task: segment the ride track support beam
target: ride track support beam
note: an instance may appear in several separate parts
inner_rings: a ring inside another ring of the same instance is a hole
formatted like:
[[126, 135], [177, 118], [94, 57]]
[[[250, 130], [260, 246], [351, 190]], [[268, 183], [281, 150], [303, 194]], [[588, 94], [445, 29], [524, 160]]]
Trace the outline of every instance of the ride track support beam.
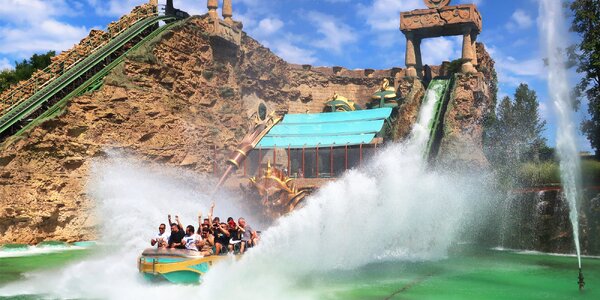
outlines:
[[334, 177], [334, 159], [333, 150], [333, 146], [330, 146], [330, 177]]
[[345, 148], [345, 171], [349, 170], [348, 169], [348, 146], [346, 143]]
[[287, 154], [287, 171], [289, 173], [285, 175], [288, 176], [291, 172], [291, 156], [290, 158], [291, 152], [291, 145], [288, 145]]
[[359, 167], [362, 167], [363, 153], [363, 143], [361, 143], [359, 147]]
[[306, 171], [305, 168], [305, 146], [303, 146], [302, 151], [302, 178], [306, 177], [305, 176]]
[[319, 178], [319, 144], [317, 144], [316, 149], [315, 156], [316, 174], [316, 178]]
[[259, 147], [258, 164], [257, 163], [258, 169], [258, 176], [260, 177], [262, 173], [262, 165], [261, 167], [262, 161], [262, 147]]

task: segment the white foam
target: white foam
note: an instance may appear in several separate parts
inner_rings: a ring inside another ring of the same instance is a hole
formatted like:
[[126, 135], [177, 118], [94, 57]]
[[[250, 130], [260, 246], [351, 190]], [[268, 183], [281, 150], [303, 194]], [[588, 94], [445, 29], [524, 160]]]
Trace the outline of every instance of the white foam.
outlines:
[[[542, 256], [547, 255], [547, 256], [566, 257], [570, 257], [577, 258], [577, 254], [575, 253], [572, 254], [562, 253], [544, 252], [532, 250], [524, 250], [508, 248], [500, 247], [495, 247], [490, 249], [497, 251], [504, 252], [508, 252], [525, 255], [538, 255]], [[600, 256], [588, 255], [581, 255], [582, 258], [595, 259], [600, 259]]]

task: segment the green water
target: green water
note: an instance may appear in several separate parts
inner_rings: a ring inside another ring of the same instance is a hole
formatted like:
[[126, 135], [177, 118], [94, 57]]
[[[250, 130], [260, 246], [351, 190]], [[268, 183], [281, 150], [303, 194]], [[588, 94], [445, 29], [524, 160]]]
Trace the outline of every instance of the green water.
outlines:
[[77, 250], [71, 250], [38, 255], [15, 257], [0, 257], [0, 286], [10, 282], [16, 281], [24, 278], [24, 273], [39, 270], [46, 270], [59, 268], [70, 262], [77, 261], [85, 258], [92, 251], [88, 249], [79, 249]]
[[600, 299], [600, 259], [583, 259], [586, 287], [584, 291], [580, 292], [577, 285], [577, 259], [573, 257], [522, 254], [496, 251], [481, 251], [476, 253], [454, 255], [448, 259], [436, 262], [410, 263], [384, 263], [371, 265], [356, 271], [348, 271], [332, 273], [312, 279], [305, 283], [305, 288], [318, 290], [317, 296], [322, 299], [496, 299]]
[[[538, 254], [534, 255], [495, 251], [455, 252], [447, 259], [435, 262], [405, 263], [395, 262], [377, 263], [355, 270], [337, 271], [304, 278], [298, 284], [298, 288], [317, 299], [512, 299], [600, 299], [600, 259], [583, 258], [586, 287], [583, 292], [578, 291], [577, 282], [576, 258]], [[89, 250], [74, 250], [64, 252], [25, 257], [0, 258], [0, 286], [13, 281], [22, 280], [24, 272], [53, 269], [74, 261], [84, 260], [90, 252]], [[26, 299], [35, 299], [29, 295]]]

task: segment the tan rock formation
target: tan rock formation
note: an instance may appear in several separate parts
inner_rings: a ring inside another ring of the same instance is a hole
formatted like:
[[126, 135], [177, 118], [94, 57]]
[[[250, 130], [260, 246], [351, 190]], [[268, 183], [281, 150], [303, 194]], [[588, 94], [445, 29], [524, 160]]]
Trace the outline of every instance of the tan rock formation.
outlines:
[[425, 93], [426, 86], [425, 88], [420, 80], [413, 77], [411, 80], [403, 81], [398, 89], [404, 100], [398, 111], [398, 119], [396, 120], [394, 138], [398, 140], [402, 140], [407, 139], [413, 126], [417, 122], [418, 115]]
[[461, 169], [480, 170], [488, 167], [488, 162], [483, 152], [482, 138], [483, 130], [483, 119], [490, 103], [488, 86], [482, 73], [478, 73], [475, 75], [464, 75], [460, 74], [455, 76], [455, 86], [444, 119], [443, 135], [437, 160], [440, 164], [457, 169]]
[[62, 240], [69, 241], [95, 239], [97, 220], [93, 217], [94, 200], [87, 195], [86, 189], [92, 158], [102, 159], [110, 149], [123, 149], [143, 160], [191, 170], [200, 173], [213, 173], [214, 146], [218, 147], [216, 153], [217, 167], [221, 169], [228, 153], [246, 133], [249, 117], [256, 109], [256, 103], [265, 102], [270, 109], [289, 112], [321, 111], [334, 89], [350, 98], [366, 102], [384, 78], [392, 79], [398, 70], [375, 70], [367, 76], [364, 70], [341, 70], [336, 76], [330, 68], [305, 68], [287, 63], [246, 35], [240, 47], [219, 39], [212, 39], [205, 33], [210, 23], [209, 19], [195, 17], [185, 21], [134, 53], [105, 80], [105, 85], [94, 93], [73, 99], [63, 114], [34, 128], [22, 137], [12, 138], [0, 147], [0, 243], [35, 243], [44, 240]]

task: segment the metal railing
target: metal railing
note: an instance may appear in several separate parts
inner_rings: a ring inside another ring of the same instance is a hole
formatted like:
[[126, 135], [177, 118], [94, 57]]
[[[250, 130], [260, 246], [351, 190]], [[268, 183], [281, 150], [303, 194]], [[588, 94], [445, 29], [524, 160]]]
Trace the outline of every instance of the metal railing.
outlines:
[[[11, 110], [14, 106], [30, 97], [48, 85], [49, 83], [63, 75], [65, 72], [81, 62], [91, 54], [99, 50], [110, 42], [115, 38], [140, 21], [157, 15], [157, 12], [149, 14], [139, 15], [126, 24], [120, 23], [115, 23], [118, 25], [116, 33], [108, 30], [101, 36], [96, 47], [83, 53], [78, 52], [78, 46], [86, 46], [86, 43], [80, 44], [69, 50], [67, 56], [61, 61], [57, 61], [52, 63], [47, 67], [34, 73], [32, 77], [26, 81], [8, 89], [8, 95], [0, 95], [0, 116], [6, 111]], [[87, 39], [87, 46], [91, 46], [92, 39]], [[65, 60], [72, 62], [65, 66]], [[50, 75], [49, 77], [43, 76], [46, 74]]]
[[150, 17], [140, 20], [117, 35], [107, 43], [97, 49], [85, 58], [80, 59], [78, 63], [61, 73], [61, 75], [49, 81], [32, 95], [12, 104], [9, 109], [2, 110], [0, 117], [0, 134], [16, 123], [29, 115], [36, 110], [47, 100], [72, 83], [78, 78], [87, 72], [107, 57], [122, 47], [127, 43], [150, 27], [156, 25], [159, 21], [164, 20], [173, 19], [173, 17], [163, 16], [157, 16], [153, 13]]

